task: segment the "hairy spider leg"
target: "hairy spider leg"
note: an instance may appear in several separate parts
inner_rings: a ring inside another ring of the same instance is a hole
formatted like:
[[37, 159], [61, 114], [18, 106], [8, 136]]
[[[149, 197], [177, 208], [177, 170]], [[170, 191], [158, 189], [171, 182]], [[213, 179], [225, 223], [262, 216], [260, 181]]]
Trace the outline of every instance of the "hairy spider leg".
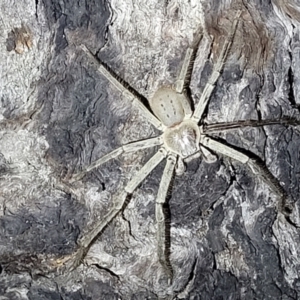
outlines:
[[165, 272], [171, 281], [173, 277], [173, 271], [171, 265], [169, 261], [168, 253], [170, 245], [167, 245], [166, 228], [166, 222], [164, 210], [164, 205], [166, 201], [167, 197], [168, 190], [173, 176], [177, 161], [177, 155], [172, 155], [172, 154], [167, 157], [167, 161], [162, 177], [159, 187], [155, 205], [155, 212], [157, 227], [157, 252], [159, 261], [163, 268], [164, 268]]
[[189, 101], [190, 100], [185, 93], [189, 85], [191, 80], [191, 76], [193, 69], [194, 62], [199, 46], [199, 44], [202, 38], [202, 34], [201, 34], [197, 32], [197, 36], [194, 41], [192, 46], [187, 49], [182, 65], [179, 76], [178, 77], [173, 87], [177, 94], [182, 94], [182, 104], [184, 109], [185, 115], [185, 119], [189, 119], [192, 115], [193, 111], [192, 113], [191, 105]]
[[181, 69], [180, 73], [174, 85], [174, 88], [177, 93], [185, 95], [183, 96], [182, 103], [184, 108], [185, 114], [185, 118], [189, 118], [192, 116], [192, 112], [191, 105], [188, 98], [185, 94], [186, 90], [190, 84], [192, 71], [193, 71], [193, 67], [195, 59], [199, 46], [199, 44], [202, 38], [202, 35], [197, 32], [197, 36], [194, 41], [192, 46], [187, 49]]
[[114, 206], [106, 215], [93, 225], [93, 227], [90, 232], [85, 235], [80, 239], [79, 244], [86, 249], [102, 231], [116, 216], [123, 208], [126, 201], [127, 196], [133, 193], [140, 184], [161, 161], [167, 157], [167, 151], [162, 147], [134, 176], [127, 184], [122, 191], [123, 192], [117, 193], [114, 197]]
[[81, 172], [78, 173], [72, 176], [70, 180], [71, 183], [77, 181], [81, 179], [89, 172], [110, 160], [115, 158], [122, 154], [122, 153], [126, 153], [148, 148], [160, 145], [163, 143], [162, 138], [160, 135], [159, 137], [151, 138], [144, 140], [129, 143], [122, 146], [110, 152], [92, 163]]
[[85, 45], [81, 45], [81, 47], [88, 56], [90, 60], [97, 68], [100, 73], [119, 91], [130, 101], [131, 101], [133, 105], [137, 107], [141, 113], [150, 123], [154, 125], [157, 129], [162, 130], [163, 127], [161, 123], [149, 110], [141, 101], [136, 95], [140, 94], [136, 90], [134, 95], [128, 88], [129, 85], [123, 82], [125, 81], [117, 79], [116, 75], [112, 73], [110, 69], [106, 65], [93, 55], [89, 49]]
[[206, 147], [216, 152], [248, 165], [253, 173], [261, 178], [267, 185], [271, 187], [271, 188], [280, 199], [280, 206], [276, 209], [284, 213], [284, 207], [286, 194], [276, 178], [267, 170], [265, 166], [261, 165], [258, 161], [235, 149], [211, 138], [206, 136], [201, 138], [200, 143]]
[[286, 126], [291, 125], [296, 126], [300, 124], [300, 120], [296, 118], [289, 117], [276, 120], [269, 119], [261, 120], [241, 120], [229, 122], [223, 122], [203, 125], [202, 129], [204, 134], [219, 133], [217, 132], [223, 131], [242, 128], [245, 127], [259, 127], [271, 125], [284, 125]]
[[192, 58], [195, 54], [196, 51], [197, 53], [198, 48], [188, 48], [185, 55], [181, 70], [179, 75], [174, 86], [177, 93], [183, 93], [185, 84], [186, 80], [187, 81], [188, 73], [192, 71], [191, 68], [192, 68], [191, 65], [193, 65]]
[[192, 119], [199, 123], [208, 104], [211, 95], [215, 87], [216, 83], [219, 78], [225, 62], [231, 47], [234, 37], [241, 13], [241, 11], [238, 11], [234, 19], [231, 29], [230, 33], [227, 37], [225, 41], [217, 62], [214, 67], [211, 75], [205, 87], [198, 103], [193, 114]]

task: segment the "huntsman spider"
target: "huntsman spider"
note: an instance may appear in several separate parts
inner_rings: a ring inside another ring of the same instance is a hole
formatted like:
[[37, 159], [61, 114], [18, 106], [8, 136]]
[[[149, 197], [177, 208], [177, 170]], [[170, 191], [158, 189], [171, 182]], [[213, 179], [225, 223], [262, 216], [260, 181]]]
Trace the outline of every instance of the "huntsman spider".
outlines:
[[165, 159], [166, 163], [158, 190], [155, 205], [155, 214], [157, 226], [157, 251], [159, 261], [168, 276], [172, 279], [173, 273], [168, 256], [168, 245], [166, 245], [166, 218], [163, 210], [171, 180], [176, 170], [177, 175], [184, 171], [184, 163], [191, 160], [200, 155], [209, 161], [215, 159], [214, 153], [233, 159], [243, 164], [247, 164], [254, 173], [259, 175], [273, 190], [278, 196], [283, 197], [284, 193], [276, 178], [253, 158], [234, 148], [209, 136], [209, 132], [245, 126], [259, 126], [271, 124], [267, 122], [244, 122], [241, 126], [237, 123], [225, 124], [212, 124], [204, 126], [203, 117], [211, 96], [221, 73], [232, 44], [239, 21], [241, 13], [239, 10], [234, 19], [229, 34], [226, 39], [209, 79], [198, 102], [193, 111], [190, 103], [194, 100], [185, 92], [186, 88], [190, 83], [190, 76], [201, 38], [198, 37], [191, 47], [187, 50], [178, 79], [172, 87], [161, 86], [148, 101], [152, 112], [139, 100], [138, 92], [131, 92], [121, 80], [117, 79], [113, 72], [84, 46], [82, 47], [98, 70], [110, 83], [136, 105], [145, 119], [163, 133], [159, 136], [126, 144], [105, 155], [72, 177], [70, 181], [74, 182], [80, 180], [87, 173], [124, 153], [133, 152], [142, 149], [158, 146], [158, 151], [132, 178], [125, 186], [122, 192], [117, 195], [114, 208], [95, 225], [94, 229], [83, 238], [82, 247], [87, 248], [108, 223], [112, 221], [124, 206], [127, 197], [133, 193], [154, 168]]

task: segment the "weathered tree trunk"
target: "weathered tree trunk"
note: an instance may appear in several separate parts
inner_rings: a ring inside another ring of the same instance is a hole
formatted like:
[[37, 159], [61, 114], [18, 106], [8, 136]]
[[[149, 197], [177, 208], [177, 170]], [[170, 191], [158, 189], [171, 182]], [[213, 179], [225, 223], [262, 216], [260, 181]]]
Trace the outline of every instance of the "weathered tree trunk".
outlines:
[[[300, 4], [296, 0], [232, 1], [210, 0], [195, 1], [183, 0], [107, 0], [91, 1], [23, 0], [13, 4], [7, 0], [1, 0], [0, 31], [1, 74], [0, 146], [0, 299], [287, 299], [300, 299], [299, 201], [300, 147], [299, 119], [300, 95]], [[274, 190], [246, 165], [219, 155], [214, 163], [208, 163], [200, 157], [188, 163], [185, 174], [174, 178], [167, 205], [169, 223], [170, 261], [174, 274], [172, 283], [166, 282], [156, 251], [155, 200], [164, 165], [160, 164], [132, 195], [129, 203], [84, 250], [81, 241], [93, 230], [96, 223], [113, 208], [113, 198], [158, 149], [151, 149], [123, 155], [97, 168], [75, 183], [69, 181], [70, 176], [105, 154], [123, 144], [157, 135], [157, 130], [143, 118], [138, 109], [92, 66], [80, 45], [84, 45], [121, 78], [148, 100], [160, 86], [172, 85], [178, 76], [187, 48], [192, 45], [195, 35], [203, 34], [195, 61], [190, 84], [191, 95], [196, 104], [199, 99], [228, 34], [238, 10], [242, 11], [229, 55], [200, 125], [243, 120], [286, 120], [285, 124], [279, 124], [229, 130], [214, 136], [224, 142], [260, 159], [279, 182], [292, 209], [288, 218], [282, 214], [279, 197]]]

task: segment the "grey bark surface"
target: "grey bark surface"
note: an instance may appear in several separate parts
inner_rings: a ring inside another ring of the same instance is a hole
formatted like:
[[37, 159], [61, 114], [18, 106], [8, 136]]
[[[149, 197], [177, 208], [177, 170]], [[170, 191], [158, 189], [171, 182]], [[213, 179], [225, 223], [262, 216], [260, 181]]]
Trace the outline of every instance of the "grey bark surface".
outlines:
[[23, 0], [12, 5], [10, 1], [0, 0], [0, 76], [0, 286], [0, 299], [244, 299], [300, 299], [299, 201], [300, 147], [300, 126], [277, 125], [231, 130], [214, 136], [230, 145], [259, 157], [280, 183], [294, 207], [288, 220], [277, 210], [278, 198], [271, 188], [245, 165], [221, 156], [212, 164], [198, 158], [188, 163], [185, 174], [174, 178], [168, 201], [170, 257], [175, 279], [169, 285], [158, 262], [155, 217], [155, 200], [164, 165], [160, 164], [133, 194], [125, 209], [101, 232], [84, 254], [77, 243], [112, 208], [113, 198], [158, 149], [149, 149], [123, 155], [98, 168], [74, 184], [68, 184], [67, 178], [106, 153], [128, 142], [156, 136], [158, 131], [140, 115], [138, 110], [89, 64], [88, 58], [79, 46], [83, 43], [117, 74], [147, 99], [154, 94], [158, 87], [175, 83], [186, 51], [199, 31], [203, 34], [192, 75], [190, 89], [195, 103], [199, 99], [230, 28], [236, 11], [240, 9], [242, 13], [231, 50], [206, 112], [203, 124], [248, 120], [300, 118], [300, 2], [295, 0], [207, 1], [114, 0], [44, 1]]

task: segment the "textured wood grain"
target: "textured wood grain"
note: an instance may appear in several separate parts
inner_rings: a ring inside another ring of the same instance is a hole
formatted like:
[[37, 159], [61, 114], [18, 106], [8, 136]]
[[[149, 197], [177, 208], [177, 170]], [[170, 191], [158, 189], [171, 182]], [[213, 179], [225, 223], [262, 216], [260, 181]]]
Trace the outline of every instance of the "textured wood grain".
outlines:
[[156, 129], [144, 120], [137, 109], [91, 66], [80, 45], [84, 44], [122, 78], [146, 98], [150, 98], [160, 86], [175, 83], [186, 50], [200, 31], [203, 35], [195, 62], [190, 89], [193, 99], [198, 100], [231, 26], [236, 10], [241, 9], [242, 13], [232, 48], [206, 113], [205, 123], [227, 122], [252, 119], [281, 119], [285, 117], [299, 117], [300, 93], [300, 57], [299, 38], [300, 6], [293, 0], [207, 1], [114, 0], [88, 1], [41, 1], [25, 0], [12, 5], [11, 1], [2, 0], [0, 14], [0, 228], [0, 299], [295, 299], [299, 298], [299, 209], [300, 139], [299, 126], [275, 125], [226, 131], [214, 137], [260, 158], [281, 184], [293, 205], [292, 215], [287, 219], [276, 210], [278, 200], [272, 190], [246, 166], [221, 156], [211, 165], [199, 158], [188, 163], [186, 172], [174, 180], [168, 203], [171, 253], [170, 258], [174, 273], [174, 282], [170, 285], [165, 281], [156, 253], [155, 199], [164, 165], [158, 166], [133, 195], [123, 212], [111, 222], [85, 252], [77, 244], [110, 209], [116, 194], [131, 177], [156, 152], [150, 149], [124, 155], [97, 169], [75, 184], [69, 184], [67, 179], [76, 171], [124, 143], [157, 135]]

